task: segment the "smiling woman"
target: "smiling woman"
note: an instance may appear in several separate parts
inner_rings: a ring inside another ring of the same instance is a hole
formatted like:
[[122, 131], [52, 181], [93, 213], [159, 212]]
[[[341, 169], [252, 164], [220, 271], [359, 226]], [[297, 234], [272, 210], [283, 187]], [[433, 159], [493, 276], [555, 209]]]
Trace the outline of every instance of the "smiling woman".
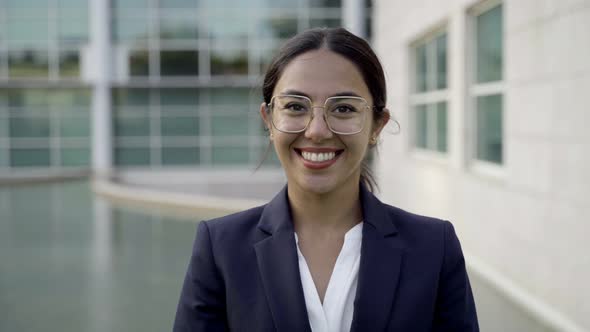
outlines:
[[367, 42], [341, 28], [308, 30], [290, 39], [276, 55], [265, 76], [260, 113], [287, 177], [287, 185], [272, 201], [263, 206], [225, 217], [201, 222], [198, 228], [191, 259], [177, 310], [173, 331], [478, 331], [477, 315], [461, 249], [450, 222], [412, 214], [381, 202], [371, 193], [374, 183], [364, 164], [369, 149], [376, 145], [377, 139], [390, 117], [386, 105], [386, 90], [383, 69]]

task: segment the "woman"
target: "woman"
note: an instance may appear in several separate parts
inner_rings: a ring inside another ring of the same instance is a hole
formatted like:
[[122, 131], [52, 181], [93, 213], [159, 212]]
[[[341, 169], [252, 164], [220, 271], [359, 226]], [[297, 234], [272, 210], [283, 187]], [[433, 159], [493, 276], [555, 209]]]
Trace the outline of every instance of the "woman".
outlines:
[[384, 74], [377, 57], [366, 42], [343, 29], [313, 29], [297, 35], [285, 44], [269, 67], [263, 85], [264, 100], [259, 111], [287, 177], [287, 185], [269, 204], [236, 214], [200, 223], [177, 311], [173, 331], [479, 331], [475, 307], [459, 242], [449, 222], [416, 215], [382, 203], [370, 191], [374, 183], [364, 164], [368, 149], [374, 145], [390, 116], [385, 106], [386, 92]]

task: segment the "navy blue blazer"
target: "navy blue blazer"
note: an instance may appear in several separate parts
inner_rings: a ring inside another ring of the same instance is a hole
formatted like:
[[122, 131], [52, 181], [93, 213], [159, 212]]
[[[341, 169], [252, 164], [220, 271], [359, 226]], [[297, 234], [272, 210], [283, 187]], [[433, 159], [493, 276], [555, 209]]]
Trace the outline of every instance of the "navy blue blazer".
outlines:
[[[235, 214], [199, 223], [190, 262], [178, 304], [174, 326], [174, 332], [203, 331], [311, 331], [308, 319], [299, 270], [293, 224], [285, 187], [272, 201], [265, 205]], [[358, 282], [351, 331], [397, 331], [408, 332], [431, 331], [479, 331], [475, 306], [460, 245], [451, 223], [410, 213], [382, 203], [361, 184], [360, 196], [364, 221]]]

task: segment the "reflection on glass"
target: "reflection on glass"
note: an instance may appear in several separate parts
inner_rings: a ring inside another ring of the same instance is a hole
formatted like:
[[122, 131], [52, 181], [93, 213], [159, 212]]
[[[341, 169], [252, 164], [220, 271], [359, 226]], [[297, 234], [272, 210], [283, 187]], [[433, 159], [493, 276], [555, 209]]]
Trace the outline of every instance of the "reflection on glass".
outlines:
[[76, 115], [75, 117], [70, 115], [66, 117], [65, 116], [60, 119], [60, 133], [61, 137], [90, 137], [90, 121], [88, 115], [82, 115], [84, 116]]
[[246, 50], [212, 50], [211, 55], [211, 75], [248, 75], [248, 56]]
[[[60, 44], [74, 45], [82, 43], [87, 42], [89, 37], [89, 22], [86, 16], [85, 11], [78, 14], [80, 15], [74, 16], [78, 18], [66, 17], [60, 17], [58, 30], [58, 35]], [[80, 19], [81, 16], [84, 19]]]
[[503, 24], [502, 5], [497, 6], [477, 17], [477, 82], [479, 83], [503, 80], [502, 79], [503, 49], [503, 30], [502, 28]]
[[14, 77], [42, 77], [46, 78], [48, 75], [48, 55], [47, 51], [27, 50], [20, 51], [9, 51], [8, 62], [9, 76]]
[[[189, 109], [196, 110], [196, 108], [199, 103], [199, 90], [195, 89], [176, 89], [164, 88], [159, 90], [160, 94], [160, 102], [162, 106], [162, 112], [166, 113], [164, 112], [175, 110], [185, 110]], [[169, 106], [176, 106], [174, 107], [167, 107]]]
[[113, 103], [116, 108], [128, 106], [140, 106], [139, 110], [144, 110], [146, 113], [149, 109], [150, 99], [150, 89], [132, 89], [113, 89]]
[[51, 163], [50, 158], [50, 152], [49, 148], [38, 148], [28, 149], [14, 148], [10, 150], [10, 162], [11, 166], [15, 167], [30, 166], [50, 166]]
[[25, 108], [29, 109], [42, 107], [40, 108], [46, 109], [49, 102], [47, 90], [43, 89], [10, 89], [6, 90], [7, 100], [8, 106], [12, 108]]
[[62, 148], [61, 151], [61, 165], [66, 166], [88, 166], [90, 163], [90, 148]]
[[416, 92], [423, 92], [427, 91], [427, 77], [428, 67], [427, 52], [426, 45], [421, 45], [415, 49], [416, 55]]
[[200, 151], [198, 147], [162, 147], [162, 164], [167, 165], [185, 165], [198, 164], [200, 159]]
[[199, 58], [198, 51], [187, 50], [185, 51], [160, 51], [160, 57], [161, 63], [160, 72], [162, 76], [197, 76], [199, 72]]
[[115, 164], [118, 166], [146, 166], [150, 164], [150, 152], [149, 148], [135, 148], [117, 147], [115, 149], [114, 156]]
[[477, 145], [476, 158], [495, 163], [502, 163], [502, 99], [502, 95], [490, 95], [488, 96], [477, 97]]
[[51, 90], [50, 95], [48, 95], [49, 104], [55, 109], [62, 112], [68, 110], [75, 112], [82, 110], [84, 112], [88, 112], [87, 108], [90, 103], [90, 91], [87, 89], [61, 89], [57, 90]]
[[213, 164], [218, 165], [230, 165], [243, 164], [248, 163], [249, 159], [249, 148], [245, 146], [246, 147], [238, 147], [214, 146], [212, 150], [212, 160]]
[[313, 7], [325, 7], [340, 8], [341, 6], [341, 0], [309, 0], [310, 6]]
[[88, 4], [90, 0], [59, 0], [57, 1], [59, 9], [69, 9], [74, 8], [82, 10], [82, 9], [86, 9], [88, 8]]
[[53, 36], [49, 36], [49, 20], [47, 16], [47, 11], [43, 15], [34, 19], [8, 16], [6, 20], [6, 37], [8, 45], [13, 45], [40, 46], [47, 45], [48, 39]]
[[141, 9], [148, 8], [149, 6], [149, 0], [111, 0], [111, 5], [113, 9], [127, 9], [132, 8]]
[[211, 105], [219, 105], [238, 106], [245, 110], [249, 104], [249, 99], [251, 90], [242, 88], [213, 88], [209, 90], [210, 98]]
[[212, 126], [211, 130], [213, 135], [222, 137], [233, 136], [247, 136], [249, 131], [249, 124], [248, 113], [245, 112], [241, 114], [229, 115], [218, 115], [214, 114], [212, 118]]
[[163, 116], [161, 119], [161, 136], [199, 136], [199, 119], [195, 117], [184, 116], [172, 117]]
[[447, 35], [443, 34], [435, 39], [436, 47], [436, 63], [437, 67], [436, 80], [436, 89], [447, 89]]
[[129, 72], [130, 76], [149, 76], [149, 52], [146, 50], [135, 50], [130, 52], [129, 59]]
[[49, 0], [4, 0], [4, 2], [2, 5], [3, 9], [5, 8], [8, 17], [33, 17], [37, 16], [38, 17], [47, 16], [48, 11], [49, 7]]
[[415, 131], [415, 141], [416, 147], [423, 148], [427, 148], [428, 136], [427, 128], [428, 130], [427, 121], [428, 121], [427, 106], [425, 105], [420, 105], [415, 107], [415, 122], [416, 126]]
[[248, 15], [245, 15], [242, 11], [232, 10], [225, 10], [227, 11], [211, 14], [208, 18], [207, 24], [205, 26], [208, 30], [208, 36], [213, 40], [223, 41], [222, 42], [234, 39], [239, 40], [244, 40], [248, 38], [248, 32], [251, 24], [248, 19]]
[[114, 123], [113, 129], [114, 135], [118, 137], [131, 136], [150, 136], [150, 120], [148, 116], [143, 116], [140, 114], [126, 115], [124, 116], [118, 115], [113, 119]]
[[[260, 0], [264, 3], [261, 6], [261, 8], [267, 7], [269, 8], [294, 9], [299, 7], [299, 1], [295, 0]], [[238, 0], [233, 0], [233, 2], [240, 1]]]
[[447, 152], [447, 102], [440, 102], [436, 104], [437, 120], [436, 129], [437, 127], [436, 136], [436, 149], [440, 152]]
[[199, 38], [198, 20], [191, 16], [180, 16], [177, 15], [173, 16], [162, 17], [160, 20], [160, 38], [163, 40], [185, 39], [195, 40]]
[[298, 31], [298, 21], [297, 17], [272, 17], [270, 18], [261, 20], [259, 25], [258, 32], [259, 36], [267, 38], [289, 38], [295, 35]]
[[148, 26], [149, 22], [147, 17], [129, 17], [118, 15], [113, 21], [112, 37], [114, 41], [120, 42], [135, 41], [140, 41], [145, 40], [149, 38], [149, 31]]
[[159, 3], [159, 7], [163, 9], [178, 8], [198, 8], [200, 0], [160, 0]]
[[324, 18], [318, 19], [320, 18], [313, 18], [315, 19], [310, 19], [310, 28], [322, 27], [326, 27], [330, 28], [335, 27], [339, 27], [343, 24], [341, 24], [341, 19], [339, 18]]
[[59, 72], [61, 77], [79, 77], [80, 73], [80, 63], [79, 52], [76, 50], [72, 50], [68, 51], [61, 51], [59, 55]]
[[36, 116], [24, 117], [14, 117], [14, 116], [9, 119], [10, 127], [10, 132], [12, 137], [31, 137], [50, 138], [50, 119], [48, 115], [34, 115]]

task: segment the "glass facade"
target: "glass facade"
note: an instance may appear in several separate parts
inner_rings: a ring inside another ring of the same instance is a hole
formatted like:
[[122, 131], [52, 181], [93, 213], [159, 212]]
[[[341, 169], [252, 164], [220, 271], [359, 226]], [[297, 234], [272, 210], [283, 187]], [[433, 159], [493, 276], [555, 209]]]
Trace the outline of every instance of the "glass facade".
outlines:
[[414, 135], [413, 146], [420, 149], [425, 149], [440, 152], [447, 152], [447, 96], [446, 92], [447, 86], [447, 33], [440, 32], [423, 39], [413, 47], [414, 63], [414, 91], [412, 95], [414, 119]]
[[[0, 3], [0, 170], [19, 168], [87, 168], [90, 163], [90, 89], [80, 82], [81, 51], [88, 45], [88, 5], [86, 1], [60, 0], [56, 1], [6, 0]], [[61, 81], [65, 83], [66, 87], [61, 87]]]
[[67, 167], [88, 165], [90, 157], [90, 119], [89, 104], [90, 94], [88, 90], [83, 88], [67, 89], [23, 88], [0, 89], [0, 106], [2, 110], [0, 116], [0, 168], [23, 167]]
[[[111, 0], [110, 5], [110, 46], [113, 56], [112, 105], [113, 162], [115, 166], [151, 168], [190, 165], [201, 166], [259, 165], [268, 144], [258, 112], [262, 100], [260, 85], [266, 67], [277, 48], [289, 37], [311, 27], [340, 26], [342, 22], [341, 2], [332, 0], [271, 1], [267, 0]], [[92, 82], [87, 80], [89, 37], [89, 0], [6, 0], [0, 4], [0, 170], [27, 167], [46, 168], [91, 167], [91, 116]], [[264, 165], [278, 165], [272, 149]], [[35, 88], [25, 88], [30, 82]]]

